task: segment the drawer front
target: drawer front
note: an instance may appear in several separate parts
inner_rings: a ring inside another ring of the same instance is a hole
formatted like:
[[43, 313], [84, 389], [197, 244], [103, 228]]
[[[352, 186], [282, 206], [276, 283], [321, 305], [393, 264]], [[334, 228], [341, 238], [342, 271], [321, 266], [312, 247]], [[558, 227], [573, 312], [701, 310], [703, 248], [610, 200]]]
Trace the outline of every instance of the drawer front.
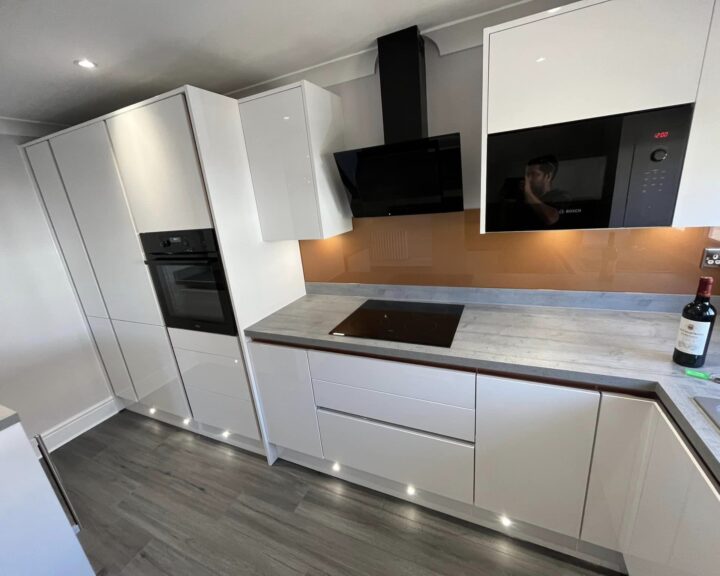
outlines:
[[175, 353], [186, 388], [195, 388], [234, 398], [238, 398], [248, 402], [252, 401], [243, 362], [238, 358], [220, 356], [176, 348]]
[[308, 351], [310, 370], [313, 378], [344, 385], [450, 405], [470, 409], [475, 409], [475, 374], [471, 373], [404, 363], [347, 355], [314, 351]]
[[209, 391], [196, 388], [188, 387], [187, 394], [195, 421], [205, 424], [250, 438], [260, 440], [254, 409], [252, 403], [243, 400], [214, 393]]
[[474, 449], [472, 445], [330, 412], [321, 409], [317, 411], [325, 458], [347, 466], [398, 482], [415, 486], [419, 490], [424, 490], [459, 501], [473, 503], [474, 463]]
[[467, 441], [474, 442], [475, 430], [475, 410], [464, 408], [359, 388], [313, 379], [313, 386], [317, 406], [370, 418]]
[[225, 356], [236, 358], [242, 358], [242, 354], [238, 337], [204, 332], [172, 328], [168, 328], [169, 335], [174, 348]]

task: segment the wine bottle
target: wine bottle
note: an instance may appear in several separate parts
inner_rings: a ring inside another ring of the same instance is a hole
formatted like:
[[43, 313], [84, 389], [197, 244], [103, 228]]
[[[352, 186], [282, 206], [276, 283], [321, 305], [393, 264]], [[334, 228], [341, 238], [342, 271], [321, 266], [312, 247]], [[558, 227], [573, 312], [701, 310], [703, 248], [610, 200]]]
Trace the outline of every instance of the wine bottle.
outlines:
[[716, 316], [716, 310], [710, 302], [713, 282], [713, 277], [701, 277], [699, 283], [696, 297], [694, 301], [686, 305], [683, 310], [673, 357], [674, 362], [683, 366], [696, 368], [704, 365], [711, 336]]

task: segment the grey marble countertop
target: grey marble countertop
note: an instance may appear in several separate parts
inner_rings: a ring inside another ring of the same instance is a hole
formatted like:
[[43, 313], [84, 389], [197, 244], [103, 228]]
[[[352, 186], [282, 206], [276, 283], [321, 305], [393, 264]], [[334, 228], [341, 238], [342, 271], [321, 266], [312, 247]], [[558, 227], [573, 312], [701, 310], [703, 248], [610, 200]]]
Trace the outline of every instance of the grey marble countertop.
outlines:
[[[720, 432], [692, 399], [696, 396], [720, 397], [720, 384], [690, 378], [684, 375], [684, 370], [671, 361], [679, 318], [678, 313], [636, 312], [572, 308], [495, 305], [466, 305], [451, 348], [445, 348], [329, 335], [331, 330], [365, 301], [365, 297], [311, 294], [302, 298], [246, 329], [245, 334], [253, 339], [403, 360], [423, 362], [500, 374], [581, 385], [598, 389], [656, 397], [671, 415], [715, 478], [720, 481]], [[702, 371], [720, 373], [720, 337], [716, 334], [711, 345], [707, 363]]]
[[10, 409], [0, 404], [0, 431], [20, 421], [17, 413]]

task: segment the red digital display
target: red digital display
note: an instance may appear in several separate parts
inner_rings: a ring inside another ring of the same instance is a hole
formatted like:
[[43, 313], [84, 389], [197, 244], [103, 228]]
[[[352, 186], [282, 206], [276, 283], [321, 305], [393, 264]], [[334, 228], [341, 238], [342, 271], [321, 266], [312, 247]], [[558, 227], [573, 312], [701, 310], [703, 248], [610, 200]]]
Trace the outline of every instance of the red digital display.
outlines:
[[664, 139], [668, 137], [669, 137], [669, 131], [661, 131], [655, 133], [654, 136], [655, 139]]

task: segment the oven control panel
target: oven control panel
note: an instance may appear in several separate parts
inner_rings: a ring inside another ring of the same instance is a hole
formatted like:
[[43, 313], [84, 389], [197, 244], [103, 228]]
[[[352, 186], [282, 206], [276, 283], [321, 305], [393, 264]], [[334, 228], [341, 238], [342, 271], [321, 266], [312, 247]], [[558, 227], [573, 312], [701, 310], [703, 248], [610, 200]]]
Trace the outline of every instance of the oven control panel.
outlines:
[[146, 256], [199, 253], [213, 253], [218, 251], [214, 229], [196, 229], [175, 231], [140, 233], [140, 239]]

